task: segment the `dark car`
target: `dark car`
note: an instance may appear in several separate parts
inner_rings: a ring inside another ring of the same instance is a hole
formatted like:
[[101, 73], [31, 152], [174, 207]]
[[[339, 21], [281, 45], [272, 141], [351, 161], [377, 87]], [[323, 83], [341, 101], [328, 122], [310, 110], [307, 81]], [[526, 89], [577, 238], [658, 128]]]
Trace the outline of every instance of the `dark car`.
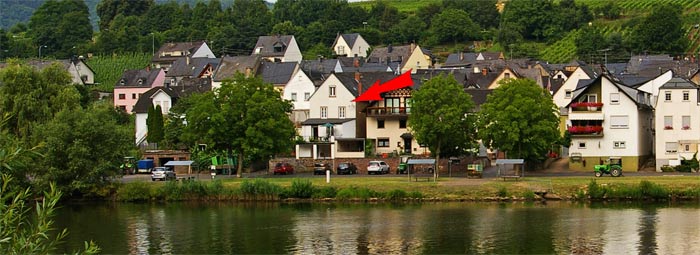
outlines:
[[327, 170], [331, 170], [331, 166], [329, 164], [325, 163], [315, 163], [314, 166], [314, 175], [325, 175], [325, 174]]
[[294, 168], [291, 164], [287, 163], [277, 163], [275, 166], [273, 174], [275, 175], [280, 174], [285, 174], [283, 175], [289, 174], [293, 174], [294, 172]]
[[357, 174], [357, 168], [353, 163], [349, 162], [345, 162], [338, 164], [337, 170], [337, 174]]

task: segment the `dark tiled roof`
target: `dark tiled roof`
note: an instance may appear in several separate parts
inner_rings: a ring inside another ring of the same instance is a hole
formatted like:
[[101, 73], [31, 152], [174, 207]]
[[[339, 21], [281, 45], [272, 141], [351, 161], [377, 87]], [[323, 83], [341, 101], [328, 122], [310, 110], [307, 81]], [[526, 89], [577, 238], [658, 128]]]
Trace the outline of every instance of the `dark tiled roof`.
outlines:
[[345, 41], [351, 49], [353, 48], [356, 41], [360, 34], [358, 33], [353, 33], [351, 34], [342, 34], [342, 36]]
[[443, 65], [445, 67], [469, 66], [476, 62], [477, 54], [478, 53], [465, 53], [461, 52], [463, 53], [455, 53], [448, 55], [448, 57]]
[[549, 81], [550, 85], [550, 89], [548, 90], [552, 93], [550, 94], [555, 94], [563, 85], [565, 81], [564, 79], [554, 79], [550, 78]]
[[465, 87], [471, 87], [476, 88], [487, 89], [489, 85], [493, 83], [500, 74], [500, 72], [487, 72], [486, 76], [482, 72], [477, 73], [469, 72], [466, 75]]
[[578, 90], [587, 87], [595, 82], [597, 80], [594, 78], [592, 79], [582, 79], [578, 80], [578, 82], [576, 86], [575, 90]]
[[161, 86], [155, 87], [142, 94], [139, 98], [133, 109], [133, 113], [147, 113], [149, 108], [153, 107], [151, 97], [159, 91], [162, 91], [170, 96], [173, 101], [173, 106], [178, 100], [178, 99], [194, 93], [203, 93], [212, 89], [211, 80], [206, 78], [183, 78], [183, 80], [178, 83], [180, 85], [167, 87]]
[[165, 77], [197, 77], [208, 65], [212, 65], [212, 69], [216, 70], [221, 59], [219, 58], [189, 58], [189, 65], [187, 58], [180, 58], [174, 62]]
[[390, 45], [386, 47], [381, 47], [374, 49], [368, 59], [368, 62], [384, 62], [382, 63], [391, 62], [400, 62], [408, 60], [411, 54], [411, 45], [395, 46]]
[[253, 74], [257, 73], [258, 67], [260, 64], [261, 60], [259, 56], [224, 56], [218, 66], [214, 75], [213, 80], [218, 82], [229, 78], [233, 78], [236, 72], [239, 72], [245, 74], [247, 69], [249, 69], [252, 75]]
[[661, 89], [698, 89], [699, 87], [695, 85], [691, 82], [688, 80], [681, 78], [673, 78], [659, 88]]
[[201, 41], [199, 42], [189, 42], [167, 43], [163, 44], [155, 54], [152, 58], [152, 62], [172, 62], [180, 58], [185, 56], [160, 56], [166, 52], [174, 52], [183, 51], [192, 54], [198, 50], [205, 42]]
[[[380, 73], [382, 72], [372, 72], [368, 73], [360, 73], [360, 79], [359, 81], [362, 85], [364, 92], [370, 87], [378, 80], [380, 84], [390, 80], [397, 76], [392, 73], [388, 72]], [[359, 96], [358, 89], [358, 82], [355, 78], [355, 72], [351, 73], [336, 73], [334, 74], [346, 88], [355, 97]]]
[[[260, 36], [251, 55], [255, 55], [256, 53], [264, 57], [284, 56], [288, 46], [289, 46], [294, 35], [277, 35], [273, 36]], [[282, 46], [283, 50], [279, 52], [275, 52], [275, 46]], [[255, 51], [260, 48], [259, 52]]]
[[433, 78], [434, 77], [442, 75], [448, 75], [452, 74], [457, 82], [461, 85], [464, 86], [466, 82], [467, 70], [463, 69], [418, 69], [416, 73], [411, 76], [414, 81], [414, 89], [419, 90], [422, 84], [422, 83]]
[[154, 69], [148, 70], [141, 69], [137, 70], [125, 70], [121, 77], [115, 85], [115, 88], [126, 87], [151, 87], [153, 83], [161, 71], [161, 69]]
[[298, 62], [263, 62], [259, 70], [259, 74], [261, 75], [264, 82], [275, 84], [286, 84], [290, 80], [298, 66]]
[[489, 94], [494, 90], [484, 89], [465, 89], [464, 91], [472, 96], [472, 99], [477, 107], [485, 103]]

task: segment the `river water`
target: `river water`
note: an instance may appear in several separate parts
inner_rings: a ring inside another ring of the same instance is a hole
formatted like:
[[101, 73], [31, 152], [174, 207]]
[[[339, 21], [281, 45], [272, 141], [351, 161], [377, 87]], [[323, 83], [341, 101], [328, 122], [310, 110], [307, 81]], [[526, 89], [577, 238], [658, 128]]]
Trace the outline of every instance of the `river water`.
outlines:
[[565, 202], [533, 203], [433, 203], [411, 204], [322, 204], [240, 203], [227, 202], [223, 203], [152, 203], [138, 204], [122, 203], [66, 205], [58, 211], [56, 219], [57, 228], [69, 228], [69, 236], [56, 252], [69, 252], [81, 248], [85, 240], [95, 240], [105, 254], [161, 254], [165, 253], [212, 254], [447, 254], [698, 254], [700, 245], [700, 204], [637, 204], [625, 203], [603, 204], [586, 204]]

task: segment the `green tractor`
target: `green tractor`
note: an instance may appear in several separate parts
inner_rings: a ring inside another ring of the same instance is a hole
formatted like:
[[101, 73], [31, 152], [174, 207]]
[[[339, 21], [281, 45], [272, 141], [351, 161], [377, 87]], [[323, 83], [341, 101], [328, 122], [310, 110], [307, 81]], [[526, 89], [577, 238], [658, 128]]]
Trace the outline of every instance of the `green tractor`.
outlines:
[[595, 165], [594, 167], [595, 175], [596, 177], [600, 177], [605, 174], [609, 174], [614, 177], [618, 177], [622, 175], [622, 161], [621, 157], [611, 157], [605, 161], [605, 164], [599, 165]]

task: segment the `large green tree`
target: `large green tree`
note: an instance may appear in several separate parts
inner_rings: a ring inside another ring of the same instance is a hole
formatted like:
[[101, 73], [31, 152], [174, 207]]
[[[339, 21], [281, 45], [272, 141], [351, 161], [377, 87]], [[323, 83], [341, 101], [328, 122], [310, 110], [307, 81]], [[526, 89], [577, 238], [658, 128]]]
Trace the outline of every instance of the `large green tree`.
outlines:
[[115, 110], [109, 103], [98, 103], [87, 109], [65, 109], [60, 112], [50, 121], [40, 126], [33, 139], [43, 144], [41, 152], [44, 156], [35, 166], [33, 173], [39, 185], [43, 186], [49, 183], [56, 183], [60, 189], [69, 195], [89, 193], [111, 182], [115, 176], [120, 176], [119, 165], [125, 155], [129, 155], [133, 145], [133, 130], [131, 126], [119, 125]]
[[163, 140], [165, 135], [164, 130], [164, 122], [161, 105], [156, 105], [155, 107], [149, 108], [146, 122], [147, 124], [148, 135], [147, 139], [149, 143], [154, 143], [158, 144]]
[[478, 122], [479, 137], [487, 147], [506, 152], [509, 158], [522, 158], [529, 162], [534, 162], [544, 159], [548, 151], [559, 139], [559, 132], [558, 128], [559, 120], [557, 116], [558, 110], [547, 90], [542, 88], [530, 79], [508, 79], [500, 82], [500, 86], [489, 95], [486, 102], [481, 107]]
[[632, 34], [632, 41], [634, 44], [634, 49], [639, 52], [660, 53], [667, 53], [671, 54], [683, 52], [688, 42], [685, 36], [685, 32], [683, 28], [682, 14], [683, 10], [681, 6], [674, 4], [658, 4], [644, 20], [635, 27]]
[[[435, 156], [437, 165], [441, 156], [453, 156], [475, 148], [475, 119], [473, 113], [474, 103], [470, 95], [464, 92], [462, 87], [452, 75], [448, 76], [441, 75], [433, 78], [422, 84], [420, 88], [412, 94], [411, 116], [408, 122], [409, 128], [415, 136], [418, 142], [422, 144], [427, 144], [431, 152]], [[436, 178], [439, 171], [435, 171]]]
[[29, 34], [33, 39], [36, 46], [42, 49], [37, 48], [37, 51], [41, 51], [42, 56], [53, 55], [58, 58], [66, 58], [77, 53], [76, 49], [82, 47], [92, 39], [92, 25], [90, 24], [88, 8], [83, 0], [67, 0], [61, 1], [49, 0], [36, 10], [30, 19], [29, 24]]
[[431, 24], [431, 31], [437, 38], [439, 43], [456, 43], [460, 41], [471, 40], [475, 40], [480, 38], [479, 34], [480, 30], [479, 25], [473, 22], [469, 16], [469, 14], [462, 10], [447, 9], [432, 19]]
[[99, 25], [100, 31], [104, 30], [109, 28], [113, 19], [120, 14], [124, 16], [139, 16], [147, 12], [151, 7], [155, 5], [154, 0], [140, 0], [136, 1], [132, 0], [103, 0], [97, 5], [96, 10], [99, 17]]
[[64, 107], [80, 105], [80, 94], [70, 85], [72, 81], [69, 75], [60, 64], [54, 64], [40, 71], [24, 63], [13, 61], [5, 68], [0, 71], [0, 116], [7, 116], [6, 127], [10, 133], [21, 139], [29, 137], [32, 133], [36, 124], [45, 122], [53, 118], [53, 115]]
[[243, 161], [248, 157], [264, 158], [280, 152], [288, 151], [292, 148], [295, 131], [293, 124], [288, 116], [292, 108], [291, 103], [282, 99], [279, 92], [270, 83], [264, 83], [260, 77], [248, 78], [239, 73], [233, 79], [223, 82], [220, 88], [210, 92], [190, 96], [186, 100], [189, 107], [185, 113], [187, 124], [183, 132], [183, 136], [192, 143], [196, 142], [211, 144], [215, 150], [225, 150], [231, 153], [237, 153], [238, 167], [237, 175], [240, 177], [243, 170]]

